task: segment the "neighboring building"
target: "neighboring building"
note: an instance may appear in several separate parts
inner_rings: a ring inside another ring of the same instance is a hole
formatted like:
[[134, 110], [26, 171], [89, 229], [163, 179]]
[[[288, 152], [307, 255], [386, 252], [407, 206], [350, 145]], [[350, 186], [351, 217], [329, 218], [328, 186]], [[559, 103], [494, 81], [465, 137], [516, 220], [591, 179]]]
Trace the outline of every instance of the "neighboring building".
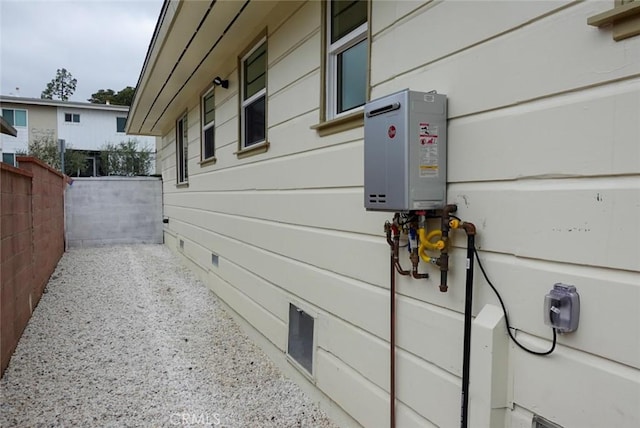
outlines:
[[[389, 250], [382, 228], [393, 213], [365, 212], [363, 201], [363, 102], [402, 90], [437, 91], [448, 96], [448, 202], [458, 204], [458, 216], [477, 225], [479, 257], [505, 303], [516, 339], [534, 350], [550, 349], [552, 333], [543, 321], [543, 299], [556, 282], [575, 285], [581, 297], [580, 325], [576, 332], [558, 336], [557, 349], [547, 357], [526, 354], [507, 337], [498, 301], [476, 268], [470, 395], [471, 427], [549, 427], [621, 427], [640, 427], [640, 60], [640, 36], [620, 39], [620, 26], [595, 28], [587, 20], [614, 7], [614, 0], [594, 2], [329, 1], [168, 1], [164, 4], [137, 87], [127, 128], [128, 133], [163, 137], [158, 149], [164, 185], [165, 242], [205, 281], [270, 356], [345, 425], [387, 426], [390, 416]], [[464, 232], [453, 234], [448, 293], [440, 293], [438, 269], [419, 264], [432, 275], [426, 281], [397, 276], [396, 418], [398, 427], [460, 426], [466, 252]], [[624, 4], [627, 29], [640, 8]], [[401, 253], [401, 265], [410, 267], [407, 253]]]
[[9, 135], [15, 137], [17, 136], [17, 130], [4, 119], [4, 117], [0, 115], [0, 133], [3, 134]]
[[16, 138], [1, 138], [0, 149], [5, 157], [15, 156], [16, 152], [27, 151], [29, 141], [49, 136], [55, 141], [62, 138], [69, 147], [87, 152], [89, 165], [90, 175], [97, 175], [97, 161], [101, 147], [109, 143], [117, 144], [130, 138], [136, 138], [140, 147], [147, 147], [153, 151], [156, 144], [154, 137], [138, 136], [132, 137], [126, 134], [125, 129], [129, 106], [123, 106], [87, 103], [7, 96], [0, 96], [0, 105], [3, 117], [19, 132]]

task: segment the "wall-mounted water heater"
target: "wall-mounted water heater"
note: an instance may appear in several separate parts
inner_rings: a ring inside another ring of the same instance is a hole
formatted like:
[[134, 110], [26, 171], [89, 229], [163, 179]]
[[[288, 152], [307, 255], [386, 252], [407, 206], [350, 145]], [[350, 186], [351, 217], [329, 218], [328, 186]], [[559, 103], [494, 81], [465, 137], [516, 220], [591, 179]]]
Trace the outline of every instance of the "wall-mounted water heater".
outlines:
[[418, 92], [407, 89], [369, 102], [365, 106], [364, 178], [365, 206], [366, 210], [397, 211], [440, 209], [446, 204], [447, 100], [446, 95], [429, 92]]

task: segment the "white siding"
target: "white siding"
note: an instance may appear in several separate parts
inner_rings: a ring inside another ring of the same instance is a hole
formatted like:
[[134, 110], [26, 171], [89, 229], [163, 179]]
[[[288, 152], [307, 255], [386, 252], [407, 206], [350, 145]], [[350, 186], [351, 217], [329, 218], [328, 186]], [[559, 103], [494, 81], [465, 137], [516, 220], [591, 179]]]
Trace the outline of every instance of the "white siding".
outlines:
[[[640, 37], [614, 43], [608, 31], [586, 26], [586, 18], [609, 7], [604, 2], [372, 2], [371, 82], [373, 98], [401, 89], [436, 90], [450, 97], [448, 202], [458, 204], [460, 217], [477, 224], [480, 253], [489, 275], [501, 292], [521, 341], [540, 350], [550, 346], [551, 331], [542, 322], [542, 299], [556, 281], [576, 285], [581, 296], [582, 310], [579, 331], [558, 338], [558, 350], [549, 357], [532, 357], [511, 344], [507, 371], [509, 387], [505, 426], [529, 426], [535, 413], [568, 427], [640, 426], [640, 142]], [[216, 88], [216, 164], [200, 166], [200, 116], [197, 93], [188, 111], [189, 187], [176, 187], [175, 130], [164, 136], [160, 153], [169, 244], [178, 252], [174, 237], [185, 241], [184, 255], [202, 269], [209, 285], [230, 307], [262, 333], [285, 357], [289, 301], [301, 302], [316, 314], [315, 386], [365, 427], [387, 425], [389, 380], [388, 247], [381, 233], [386, 214], [365, 212], [362, 202], [363, 168], [363, 129], [354, 129], [322, 138], [309, 127], [319, 122], [321, 65], [320, 2], [308, 2], [282, 21], [266, 16], [255, 28], [268, 27], [268, 139], [271, 145], [267, 153], [237, 159], [238, 105], [237, 83], [227, 90]], [[449, 293], [439, 293], [437, 270], [429, 280], [398, 279], [398, 426], [457, 426], [459, 415], [463, 329], [465, 238], [454, 234]], [[473, 313], [497, 301], [478, 271]], [[220, 256], [219, 267], [211, 265], [211, 252]], [[233, 65], [244, 46], [227, 59]]]
[[[77, 150], [98, 150], [106, 144], [116, 144], [129, 139], [136, 139], [140, 147], [146, 147], [153, 151], [155, 148], [155, 137], [137, 136], [129, 136], [124, 133], [118, 133], [116, 123], [118, 117], [127, 118], [127, 111], [119, 111], [86, 109], [74, 107], [58, 107], [57, 112], [58, 134], [58, 138], [64, 139], [66, 144]], [[80, 123], [65, 122], [65, 114], [80, 114]]]

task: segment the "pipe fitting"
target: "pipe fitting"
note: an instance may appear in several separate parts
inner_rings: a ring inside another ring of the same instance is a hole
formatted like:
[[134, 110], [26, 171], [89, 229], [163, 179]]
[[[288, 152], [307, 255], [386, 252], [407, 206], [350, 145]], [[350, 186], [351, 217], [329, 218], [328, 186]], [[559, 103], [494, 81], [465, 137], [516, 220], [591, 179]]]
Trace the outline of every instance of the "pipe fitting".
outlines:
[[468, 236], [477, 234], [476, 233], [476, 228], [474, 224], [472, 223], [466, 222], [462, 222], [461, 226], [460, 227], [465, 230], [465, 231]]
[[429, 277], [428, 273], [418, 273], [418, 267], [420, 259], [417, 248], [416, 250], [415, 248], [411, 253], [410, 255], [410, 259], [412, 264], [412, 269], [411, 273], [413, 278], [418, 279], [425, 279]]

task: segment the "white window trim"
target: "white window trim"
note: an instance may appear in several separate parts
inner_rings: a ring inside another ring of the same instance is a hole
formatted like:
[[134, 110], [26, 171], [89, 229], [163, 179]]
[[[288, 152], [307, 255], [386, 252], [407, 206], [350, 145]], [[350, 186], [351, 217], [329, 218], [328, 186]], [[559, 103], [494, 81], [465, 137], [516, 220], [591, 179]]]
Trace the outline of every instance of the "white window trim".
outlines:
[[[267, 126], [266, 121], [267, 99], [266, 100], [267, 88], [267, 77], [265, 77], [265, 87], [252, 96], [248, 100], [243, 100], [244, 98], [245, 77], [244, 64], [247, 58], [266, 42], [266, 36], [259, 40], [249, 52], [242, 57], [240, 66], [241, 70], [241, 109], [240, 114], [241, 118], [241, 122], [240, 126], [241, 130], [241, 146], [240, 151], [258, 146], [265, 143], [267, 139], [266, 134], [266, 130]], [[250, 105], [262, 96], [265, 96], [265, 139], [254, 143], [248, 146], [246, 145], [245, 128], [245, 110], [246, 106]], [[267, 74], [268, 65], [265, 60], [265, 74]], [[267, 54], [268, 56], [268, 46], [266, 46]]]
[[[178, 185], [184, 184], [188, 184], [188, 170], [187, 166], [188, 162], [188, 137], [187, 128], [188, 124], [187, 119], [187, 115], [185, 112], [176, 122], [176, 179]], [[183, 169], [185, 172], [184, 177], [181, 178], [180, 167], [181, 155], [182, 157]], [[178, 124], [182, 121], [182, 135], [178, 134], [179, 127]], [[179, 138], [183, 139], [182, 140], [182, 147], [179, 152], [180, 146]], [[187, 150], [187, 157], [184, 154], [186, 144]]]
[[326, 116], [327, 120], [338, 118], [364, 109], [363, 105], [337, 114], [337, 98], [338, 65], [337, 57], [343, 52], [354, 46], [362, 41], [367, 39], [368, 26], [368, 22], [364, 23], [332, 44], [331, 41], [331, 4], [327, 5], [327, 28], [326, 33], [327, 55], [326, 61], [327, 65], [326, 100]]
[[205, 131], [215, 126], [215, 106], [214, 109], [214, 119], [209, 123], [205, 125], [205, 98], [213, 93], [215, 101], [215, 96], [214, 92], [215, 86], [213, 86], [201, 96], [201, 108], [200, 106], [201, 113], [201, 161], [211, 160], [215, 158], [215, 129], [214, 132], [214, 154], [207, 158], [204, 157], [205, 149]]

